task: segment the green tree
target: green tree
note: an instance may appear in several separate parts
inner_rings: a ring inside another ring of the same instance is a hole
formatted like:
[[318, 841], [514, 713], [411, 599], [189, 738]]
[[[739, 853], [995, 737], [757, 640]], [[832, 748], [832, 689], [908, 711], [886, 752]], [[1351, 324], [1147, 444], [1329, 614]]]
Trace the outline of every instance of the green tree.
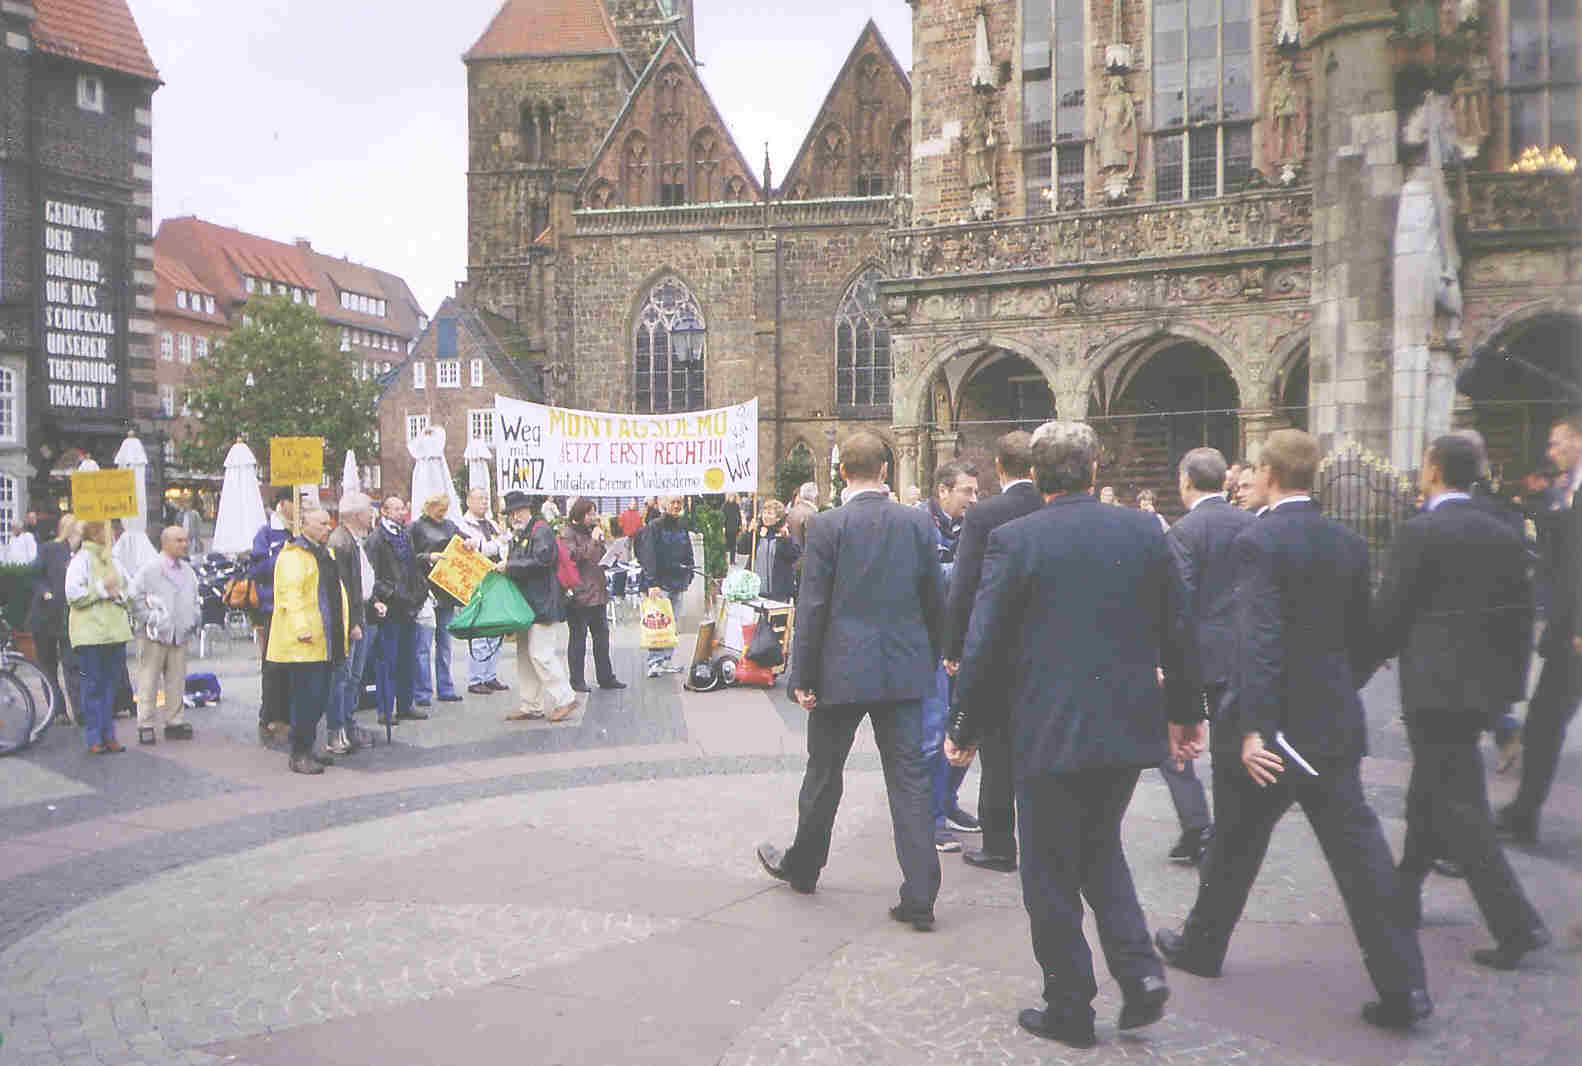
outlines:
[[777, 498], [783, 501], [793, 500], [799, 487], [804, 483], [814, 480], [815, 467], [813, 454], [804, 442], [799, 441], [792, 449], [785, 459], [778, 464], [775, 470], [775, 490]]
[[220, 471], [229, 446], [240, 436], [251, 445], [267, 478], [270, 438], [277, 436], [320, 436], [326, 440], [325, 470], [338, 473], [345, 450], [351, 449], [369, 461], [374, 458], [378, 384], [357, 378], [352, 360], [340, 350], [332, 331], [312, 308], [283, 297], [254, 296], [246, 306], [242, 324], [204, 360], [193, 363], [186, 403], [195, 419], [178, 445], [179, 462], [191, 470]]

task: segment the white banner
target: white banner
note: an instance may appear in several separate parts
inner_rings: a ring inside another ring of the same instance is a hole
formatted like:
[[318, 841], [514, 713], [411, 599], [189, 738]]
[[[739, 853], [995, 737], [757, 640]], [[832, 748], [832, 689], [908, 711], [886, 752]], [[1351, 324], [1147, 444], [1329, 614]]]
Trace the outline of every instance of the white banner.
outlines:
[[500, 494], [515, 490], [553, 495], [634, 496], [758, 491], [758, 399], [729, 407], [672, 414], [643, 415], [573, 410], [495, 396], [495, 443]]

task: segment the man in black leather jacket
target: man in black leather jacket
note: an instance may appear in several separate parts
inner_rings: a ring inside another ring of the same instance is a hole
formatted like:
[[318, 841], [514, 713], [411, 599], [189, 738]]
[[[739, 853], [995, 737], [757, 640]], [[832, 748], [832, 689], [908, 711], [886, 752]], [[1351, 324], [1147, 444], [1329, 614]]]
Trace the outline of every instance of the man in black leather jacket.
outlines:
[[372, 600], [386, 609], [380, 623], [377, 667], [378, 713], [381, 725], [397, 719], [423, 719], [429, 716], [414, 706], [416, 647], [416, 617], [428, 592], [405, 525], [408, 507], [398, 496], [385, 499], [373, 531], [364, 544], [375, 573]]

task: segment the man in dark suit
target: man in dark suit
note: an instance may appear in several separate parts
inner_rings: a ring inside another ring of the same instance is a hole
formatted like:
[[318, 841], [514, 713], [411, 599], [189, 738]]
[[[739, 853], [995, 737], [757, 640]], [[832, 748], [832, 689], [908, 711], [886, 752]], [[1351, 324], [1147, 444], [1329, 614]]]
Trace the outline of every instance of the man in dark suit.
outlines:
[[1547, 621], [1539, 650], [1545, 661], [1536, 689], [1529, 700], [1522, 732], [1522, 779], [1515, 799], [1498, 814], [1497, 828], [1525, 844], [1536, 844], [1539, 812], [1547, 798], [1561, 757], [1567, 729], [1582, 700], [1582, 610], [1578, 604], [1582, 583], [1582, 514], [1576, 506], [1577, 491], [1582, 485], [1582, 415], [1572, 415], [1558, 420], [1551, 426], [1548, 454], [1566, 487], [1544, 524], [1549, 534], [1550, 572]]
[[[1017, 430], [1001, 437], [997, 445], [996, 468], [1000, 490], [999, 495], [982, 500], [968, 510], [957, 547], [954, 571], [950, 584], [945, 663], [947, 674], [957, 674], [973, 605], [980, 586], [984, 553], [990, 532], [1004, 524], [1040, 509], [1045, 504], [1032, 481], [1031, 434]], [[982, 850], [967, 849], [962, 858], [969, 865], [1002, 872], [1015, 872], [1017, 863], [1014, 824], [1014, 792], [1009, 731], [1002, 722], [984, 733], [980, 742], [980, 786], [978, 815], [982, 833]]]
[[[1366, 724], [1358, 690], [1371, 674], [1370, 566], [1365, 541], [1342, 525], [1323, 516], [1309, 495], [1320, 456], [1316, 439], [1297, 429], [1271, 433], [1256, 464], [1251, 502], [1268, 510], [1234, 540], [1236, 656], [1232, 690], [1215, 728], [1214, 783], [1217, 829], [1202, 868], [1198, 897], [1181, 933], [1161, 930], [1155, 940], [1168, 963], [1201, 976], [1217, 977], [1275, 826], [1293, 803], [1301, 804], [1339, 885], [1370, 976], [1382, 998], [1363, 1007], [1363, 1018], [1380, 1027], [1405, 1028], [1432, 1013], [1417, 932], [1404, 921], [1393, 862], [1378, 820], [1363, 796], [1359, 766], [1366, 749]], [[1200, 744], [1200, 736], [1186, 736], [1177, 751]], [[1286, 767], [1281, 751], [1297, 765]]]
[[924, 752], [922, 699], [931, 690], [942, 647], [944, 606], [934, 527], [927, 514], [889, 501], [885, 484], [885, 445], [875, 435], [858, 432], [841, 444], [841, 473], [847, 484], [845, 504], [809, 520], [788, 686], [808, 713], [808, 763], [800, 795], [797, 835], [786, 851], [761, 843], [756, 854], [767, 872], [801, 892], [811, 893], [827, 860], [833, 825], [843, 785], [843, 769], [858, 727], [865, 716], [871, 720], [883, 765], [903, 883], [890, 916], [923, 932], [932, 927], [941, 874], [934, 839], [929, 768]]
[[[1212, 718], [1222, 704], [1232, 671], [1235, 642], [1233, 619], [1235, 592], [1230, 549], [1235, 538], [1255, 520], [1250, 513], [1230, 505], [1222, 490], [1227, 478], [1225, 459], [1219, 451], [1207, 447], [1189, 450], [1178, 467], [1179, 491], [1189, 511], [1165, 535], [1183, 584], [1184, 659], [1181, 683], [1170, 686], [1169, 699], [1186, 703], [1181, 713]], [[1204, 791], [1189, 759], [1178, 760], [1173, 752], [1159, 767], [1171, 794], [1183, 833], [1168, 857], [1175, 861], [1199, 864], [1214, 832]]]
[[1082, 932], [1082, 897], [1093, 911], [1110, 972], [1122, 989], [1121, 1030], [1146, 1025], [1162, 1017], [1169, 993], [1143, 917], [1121, 845], [1120, 826], [1142, 769], [1159, 765], [1168, 749], [1166, 710], [1156, 675], [1161, 662], [1171, 677], [1179, 667], [1176, 576], [1159, 524], [1148, 512], [1102, 505], [1090, 494], [1097, 470], [1098, 440], [1091, 426], [1052, 421], [1033, 436], [1035, 475], [1047, 506], [990, 532], [958, 676], [961, 701], [948, 738], [947, 756], [965, 765], [983, 734], [1002, 725], [1008, 707], [1015, 770], [1024, 902], [1030, 916], [1034, 952], [1043, 971], [1045, 1008], [1021, 1011], [1018, 1024], [1038, 1035], [1082, 1048], [1095, 1044], [1093, 1000], [1097, 990], [1089, 946]]
[[1489, 811], [1478, 739], [1494, 718], [1523, 695], [1530, 654], [1532, 610], [1524, 543], [1506, 524], [1480, 509], [1470, 494], [1484, 453], [1463, 435], [1435, 439], [1424, 458], [1420, 480], [1426, 511], [1404, 524], [1396, 535], [1390, 567], [1374, 609], [1375, 658], [1381, 662], [1399, 654], [1401, 701], [1414, 760], [1406, 801], [1407, 834], [1399, 870], [1405, 910], [1412, 925], [1420, 921], [1422, 884], [1434, 860], [1445, 855], [1460, 867], [1498, 946], [1473, 953], [1475, 961], [1501, 969], [1513, 968], [1522, 955], [1550, 941], [1549, 932], [1526, 898], [1498, 844]]

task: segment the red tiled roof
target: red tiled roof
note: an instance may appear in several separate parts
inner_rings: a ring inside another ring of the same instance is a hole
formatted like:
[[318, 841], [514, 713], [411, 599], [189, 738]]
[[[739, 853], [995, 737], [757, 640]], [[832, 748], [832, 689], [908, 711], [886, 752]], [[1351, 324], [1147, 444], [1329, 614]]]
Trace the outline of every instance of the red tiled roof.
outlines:
[[[154, 271], [156, 280], [154, 297], [156, 313], [192, 318], [224, 326], [227, 321], [223, 305], [217, 300], [213, 314], [206, 313], [201, 296], [213, 297], [214, 293], [182, 262], [156, 247]], [[185, 308], [177, 303], [177, 291], [184, 291], [194, 296]]]
[[167, 255], [161, 255], [156, 252], [155, 271], [159, 279], [166, 280], [177, 289], [210, 295], [214, 294], [184, 263]]
[[158, 82], [160, 78], [131, 13], [126, 0], [33, 0], [37, 18], [33, 26], [34, 40], [38, 50]]
[[619, 50], [619, 44], [607, 11], [600, 0], [506, 0], [479, 40], [462, 58], [469, 60], [519, 55], [555, 55], [612, 52]]

